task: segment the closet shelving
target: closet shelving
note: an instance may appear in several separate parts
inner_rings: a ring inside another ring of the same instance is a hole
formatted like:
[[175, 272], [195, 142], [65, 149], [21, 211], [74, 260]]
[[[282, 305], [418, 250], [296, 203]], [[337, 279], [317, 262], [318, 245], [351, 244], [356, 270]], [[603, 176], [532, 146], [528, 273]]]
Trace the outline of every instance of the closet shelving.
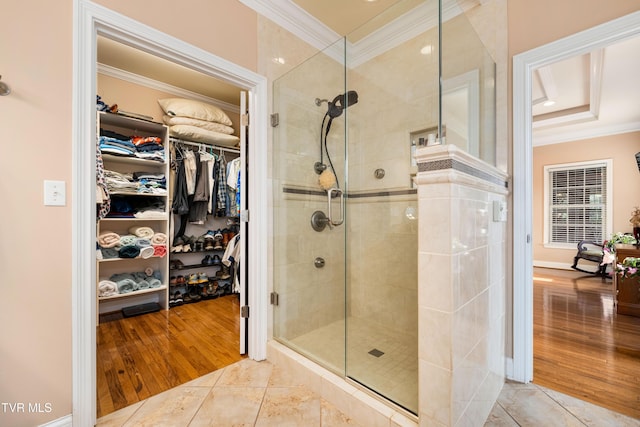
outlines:
[[[98, 287], [101, 281], [108, 280], [117, 274], [150, 272], [161, 282], [159, 286], [140, 289], [125, 293], [120, 293], [108, 296], [101, 296], [96, 291], [98, 308], [97, 314], [109, 313], [129, 307], [147, 303], [157, 303], [162, 309], [168, 309], [169, 270], [168, 241], [165, 254], [161, 256], [156, 255], [144, 257], [139, 255], [134, 258], [102, 258], [98, 256], [96, 268], [96, 286]], [[168, 131], [165, 125], [111, 113], [98, 112], [98, 135], [101, 128], [129, 136], [157, 136], [163, 141], [165, 160], [161, 161], [114, 155], [102, 152], [104, 169], [121, 173], [141, 172], [164, 175], [168, 183], [169, 178]], [[131, 234], [130, 229], [140, 227], [150, 228], [155, 232], [169, 236], [169, 193], [167, 184], [167, 191], [163, 194], [140, 193], [132, 191], [110, 191], [109, 194], [112, 199], [112, 210], [114, 209], [113, 200], [117, 198], [135, 203], [142, 200], [154, 200], [164, 205], [164, 212], [148, 217], [139, 218], [133, 217], [105, 217], [99, 220], [97, 226], [97, 236], [106, 231], [112, 232], [122, 236]]]

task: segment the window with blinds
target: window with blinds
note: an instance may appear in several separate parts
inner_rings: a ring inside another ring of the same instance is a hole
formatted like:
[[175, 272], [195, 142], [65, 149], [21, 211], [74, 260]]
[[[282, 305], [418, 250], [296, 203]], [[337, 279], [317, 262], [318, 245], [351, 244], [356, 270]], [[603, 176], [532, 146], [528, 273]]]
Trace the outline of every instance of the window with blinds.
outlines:
[[546, 229], [548, 234], [547, 242], [551, 244], [575, 244], [582, 240], [588, 240], [599, 242], [606, 240], [606, 230], [608, 206], [607, 182], [608, 162], [597, 163], [566, 165], [545, 168], [547, 185], [547, 220]]

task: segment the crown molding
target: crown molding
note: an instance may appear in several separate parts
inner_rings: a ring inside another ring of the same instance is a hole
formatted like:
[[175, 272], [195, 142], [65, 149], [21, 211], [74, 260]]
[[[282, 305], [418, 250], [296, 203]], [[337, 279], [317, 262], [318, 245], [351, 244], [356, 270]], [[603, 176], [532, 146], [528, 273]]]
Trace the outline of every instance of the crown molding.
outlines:
[[[425, 2], [402, 15], [398, 18], [355, 43], [347, 43], [347, 52], [349, 52], [349, 67], [355, 67], [401, 44], [438, 25], [438, 11], [436, 2]], [[279, 25], [299, 38], [320, 50], [324, 50], [331, 46], [342, 37], [290, 0], [238, 0], [248, 7]], [[467, 0], [461, 1], [461, 7], [456, 0], [446, 0], [443, 5], [442, 20], [444, 22], [462, 13], [470, 8], [483, 4], [482, 0]], [[327, 54], [341, 63], [344, 56], [339, 46], [326, 50]]]
[[134, 84], [165, 92], [177, 96], [189, 99], [197, 100], [203, 102], [214, 105], [224, 110], [239, 114], [240, 110], [239, 106], [222, 101], [194, 92], [136, 74], [107, 65], [98, 63], [97, 68], [98, 73], [107, 76], [119, 79]]
[[332, 30], [303, 9], [298, 6], [290, 0], [239, 0], [241, 3], [274, 22], [319, 50], [323, 50], [341, 38], [341, 35]]
[[581, 130], [564, 132], [560, 131], [555, 132], [551, 135], [539, 136], [533, 135], [533, 147], [553, 144], [597, 138], [620, 134], [640, 131], [640, 122], [632, 122], [634, 123], [615, 124], [608, 126], [587, 129]]

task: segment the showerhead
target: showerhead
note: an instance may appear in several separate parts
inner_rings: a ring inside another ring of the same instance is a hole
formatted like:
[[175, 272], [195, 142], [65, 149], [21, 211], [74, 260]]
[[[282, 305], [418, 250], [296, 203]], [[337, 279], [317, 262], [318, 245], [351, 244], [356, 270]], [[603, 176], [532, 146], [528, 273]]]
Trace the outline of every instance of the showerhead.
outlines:
[[349, 106], [356, 104], [358, 101], [358, 92], [351, 90], [344, 94], [339, 95], [335, 97], [332, 101], [328, 103], [328, 111], [327, 113], [331, 119], [335, 118], [341, 115], [344, 109], [345, 109]]

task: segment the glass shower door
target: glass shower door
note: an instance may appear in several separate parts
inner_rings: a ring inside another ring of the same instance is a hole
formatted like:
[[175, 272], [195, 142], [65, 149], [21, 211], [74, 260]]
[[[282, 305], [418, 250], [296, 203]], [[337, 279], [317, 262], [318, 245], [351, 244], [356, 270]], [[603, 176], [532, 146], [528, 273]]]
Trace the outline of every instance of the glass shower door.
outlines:
[[312, 57], [273, 83], [274, 119], [279, 124], [273, 128], [274, 271], [274, 288], [278, 301], [274, 309], [274, 338], [341, 376], [345, 373], [345, 224], [335, 225], [329, 224], [326, 218], [333, 215], [332, 222], [336, 224], [343, 212], [337, 190], [332, 190], [330, 199], [327, 191], [345, 184], [345, 114], [338, 115], [339, 101], [333, 102], [336, 95], [345, 93], [345, 70], [344, 66], [345, 40], [341, 39], [333, 45]]

